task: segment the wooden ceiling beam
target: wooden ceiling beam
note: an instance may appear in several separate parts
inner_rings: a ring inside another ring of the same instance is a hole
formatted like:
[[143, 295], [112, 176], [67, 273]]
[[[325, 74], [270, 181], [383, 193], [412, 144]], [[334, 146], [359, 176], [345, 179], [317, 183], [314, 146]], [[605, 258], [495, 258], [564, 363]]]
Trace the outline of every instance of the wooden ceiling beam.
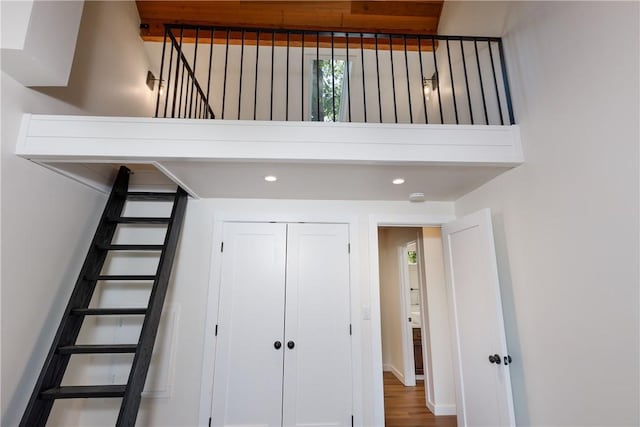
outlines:
[[443, 1], [246, 1], [242, 0], [226, 1], [155, 1], [137, 0], [137, 5], [142, 24], [149, 26], [140, 32], [144, 40], [156, 40], [164, 34], [162, 24], [167, 23], [273, 29], [292, 29], [318, 31], [367, 32], [406, 34], [436, 34]]

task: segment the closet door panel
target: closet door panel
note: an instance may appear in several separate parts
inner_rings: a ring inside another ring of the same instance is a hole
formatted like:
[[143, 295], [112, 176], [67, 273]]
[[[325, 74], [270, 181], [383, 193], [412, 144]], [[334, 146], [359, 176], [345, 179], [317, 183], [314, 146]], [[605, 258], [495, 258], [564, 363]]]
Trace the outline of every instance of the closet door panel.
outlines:
[[344, 224], [290, 224], [288, 229], [285, 331], [285, 341], [295, 343], [293, 348], [285, 347], [285, 361], [283, 405], [283, 426], [350, 426], [352, 411], [350, 309], [348, 236], [348, 226]]
[[[286, 241], [286, 224], [260, 223], [226, 223], [224, 227], [219, 316], [214, 378], [212, 424], [216, 426], [282, 426], [282, 388], [284, 339], [283, 333], [284, 317]], [[278, 340], [283, 344], [278, 350], [273, 344]]]

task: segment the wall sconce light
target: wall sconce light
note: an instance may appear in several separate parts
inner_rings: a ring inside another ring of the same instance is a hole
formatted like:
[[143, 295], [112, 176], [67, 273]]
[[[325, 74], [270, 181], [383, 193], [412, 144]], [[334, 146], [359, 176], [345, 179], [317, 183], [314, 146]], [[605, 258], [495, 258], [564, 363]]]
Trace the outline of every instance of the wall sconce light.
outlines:
[[164, 83], [163, 85], [164, 80], [158, 79], [157, 79], [151, 71], [148, 71], [147, 74], [146, 80], [146, 84], [152, 92], [155, 88], [155, 82], [158, 81], [159, 83], [159, 93], [163, 95]]
[[423, 78], [423, 89], [427, 100], [429, 100], [429, 95], [430, 97], [431, 92], [436, 91], [438, 88], [437, 73], [436, 75], [435, 71], [431, 78]]

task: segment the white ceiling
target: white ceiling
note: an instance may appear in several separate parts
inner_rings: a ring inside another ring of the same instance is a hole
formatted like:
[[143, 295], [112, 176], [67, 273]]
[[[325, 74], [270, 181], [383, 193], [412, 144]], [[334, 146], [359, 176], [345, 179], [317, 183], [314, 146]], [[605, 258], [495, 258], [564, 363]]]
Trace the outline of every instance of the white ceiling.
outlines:
[[[426, 200], [433, 201], [453, 201], [509, 169], [511, 166], [477, 166], [410, 164], [350, 164], [282, 162], [277, 163], [224, 161], [213, 162], [195, 161], [170, 161], [159, 164], [163, 172], [150, 164], [126, 164], [133, 172], [130, 179], [130, 188], [139, 191], [168, 191], [175, 188], [175, 183], [179, 183], [193, 196], [200, 198], [255, 198], [278, 199], [346, 200], [408, 200], [410, 192], [423, 192]], [[120, 164], [110, 163], [76, 163], [48, 162], [47, 165], [64, 174], [104, 192], [109, 191]], [[277, 182], [270, 183], [263, 180], [266, 175], [277, 175]], [[391, 181], [399, 176], [407, 181], [401, 185], [394, 185]]]
[[[352, 164], [235, 162], [210, 162], [177, 161], [161, 163], [167, 169], [195, 194], [202, 198], [255, 198], [288, 199], [349, 200], [407, 200], [411, 192], [424, 192], [426, 200], [453, 201], [510, 168], [490, 166], [394, 165], [390, 164], [380, 165]], [[264, 181], [265, 175], [276, 175], [279, 181], [271, 183]], [[407, 181], [401, 185], [395, 185], [390, 181], [400, 176]]]

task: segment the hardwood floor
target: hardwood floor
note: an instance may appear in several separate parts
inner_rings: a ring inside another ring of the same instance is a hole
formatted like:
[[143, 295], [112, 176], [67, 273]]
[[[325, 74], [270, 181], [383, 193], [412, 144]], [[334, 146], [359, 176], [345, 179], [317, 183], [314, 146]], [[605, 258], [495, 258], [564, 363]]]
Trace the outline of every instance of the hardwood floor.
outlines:
[[384, 389], [385, 423], [386, 427], [456, 427], [456, 416], [434, 416], [425, 406], [424, 381], [417, 381], [416, 387], [405, 387], [391, 372], [384, 372], [383, 376], [384, 380]]

